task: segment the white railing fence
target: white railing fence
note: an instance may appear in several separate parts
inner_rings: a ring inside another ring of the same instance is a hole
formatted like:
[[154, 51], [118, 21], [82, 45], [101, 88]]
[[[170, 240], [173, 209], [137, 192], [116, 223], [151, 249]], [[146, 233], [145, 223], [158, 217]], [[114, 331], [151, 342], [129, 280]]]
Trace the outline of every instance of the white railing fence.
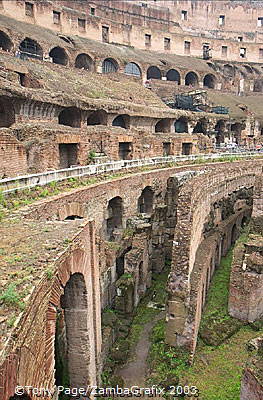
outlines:
[[136, 168], [144, 166], [152, 166], [156, 165], [183, 161], [208, 160], [230, 157], [236, 157], [241, 158], [254, 157], [260, 155], [254, 152], [247, 152], [242, 154], [230, 153], [226, 153], [216, 154], [218, 153], [189, 155], [171, 156], [129, 160], [112, 161], [101, 164], [94, 164], [86, 166], [82, 166], [65, 169], [50, 171], [29, 175], [19, 176], [12, 178], [7, 178], [0, 180], [0, 191], [3, 193], [9, 193], [17, 190], [21, 190], [38, 186], [46, 185], [51, 182], [56, 182], [71, 178], [75, 178], [92, 175], [97, 175], [110, 172], [119, 171], [125, 169]]

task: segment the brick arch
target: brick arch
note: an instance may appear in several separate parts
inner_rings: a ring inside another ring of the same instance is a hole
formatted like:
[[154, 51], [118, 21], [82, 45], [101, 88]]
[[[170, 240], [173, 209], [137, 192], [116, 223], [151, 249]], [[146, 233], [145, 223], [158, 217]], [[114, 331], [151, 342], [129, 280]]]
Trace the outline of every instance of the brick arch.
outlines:
[[79, 217], [80, 218], [84, 218], [86, 214], [84, 204], [76, 202], [73, 202], [65, 204], [59, 208], [58, 213], [58, 219], [61, 220], [65, 220], [70, 217], [73, 216]]
[[[96, 384], [97, 369], [96, 362], [100, 357], [101, 345], [101, 338], [99, 273], [94, 251], [95, 251], [95, 237], [92, 223], [88, 223], [76, 239], [76, 243], [66, 254], [61, 257], [56, 274], [53, 278], [46, 315], [45, 340], [45, 376], [51, 378], [51, 387], [54, 378], [59, 381], [58, 373], [55, 377], [56, 347], [57, 322], [60, 315], [59, 322], [66, 335], [67, 344], [70, 348], [66, 356], [69, 374], [69, 383], [71, 387], [84, 387], [88, 384]], [[76, 352], [78, 357], [73, 357]]]
[[79, 69], [83, 69], [91, 71], [95, 70], [94, 69], [94, 61], [92, 57], [89, 54], [85, 53], [81, 53], [77, 55], [75, 59], [75, 67]]
[[49, 57], [51, 57], [53, 63], [65, 66], [67, 66], [69, 62], [70, 57], [67, 51], [64, 47], [58, 46], [54, 46], [56, 47], [51, 48], [49, 52]]
[[39, 43], [35, 40], [31, 38], [27, 37], [26, 38], [22, 40], [19, 46], [19, 49], [21, 53], [22, 57], [26, 57], [33, 58], [42, 59], [43, 57], [43, 50]]
[[14, 46], [12, 41], [9, 35], [3, 30], [1, 30], [0, 33], [0, 48], [1, 48], [5, 51], [10, 51], [12, 50]]
[[200, 77], [199, 73], [198, 73], [195, 71], [189, 70], [191, 71], [187, 71], [184, 76], [184, 82], [186, 86], [199, 86]]

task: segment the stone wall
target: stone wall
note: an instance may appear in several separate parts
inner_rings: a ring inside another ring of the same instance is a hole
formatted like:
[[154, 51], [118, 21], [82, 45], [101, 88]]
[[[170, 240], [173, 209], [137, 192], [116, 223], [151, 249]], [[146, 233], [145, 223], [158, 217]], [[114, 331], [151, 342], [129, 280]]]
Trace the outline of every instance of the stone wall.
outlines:
[[22, 143], [21, 143], [14, 137], [9, 133], [7, 129], [2, 128], [0, 134], [0, 156], [1, 160], [0, 169], [0, 178], [5, 178], [25, 174], [27, 171], [27, 161], [26, 152], [24, 147]]

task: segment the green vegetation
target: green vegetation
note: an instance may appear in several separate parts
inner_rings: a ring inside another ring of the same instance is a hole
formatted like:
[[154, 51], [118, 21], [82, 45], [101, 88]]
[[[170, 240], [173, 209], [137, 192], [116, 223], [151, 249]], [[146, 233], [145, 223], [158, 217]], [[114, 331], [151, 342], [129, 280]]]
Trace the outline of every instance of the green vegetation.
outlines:
[[88, 159], [87, 162], [88, 164], [93, 163], [96, 156], [96, 152], [92, 150], [91, 150], [88, 155]]
[[8, 287], [0, 297], [0, 302], [1, 302], [5, 305], [10, 306], [14, 306], [12, 307], [18, 308], [22, 310], [24, 308], [24, 304], [21, 300], [23, 296], [16, 291], [16, 284], [10, 284]]

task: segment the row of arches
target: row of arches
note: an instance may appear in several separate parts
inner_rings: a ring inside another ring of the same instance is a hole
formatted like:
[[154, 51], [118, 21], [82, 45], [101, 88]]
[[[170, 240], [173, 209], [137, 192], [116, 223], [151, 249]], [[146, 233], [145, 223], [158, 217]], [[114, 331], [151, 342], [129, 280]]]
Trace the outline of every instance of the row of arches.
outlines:
[[[37, 41], [27, 37], [19, 44], [19, 52], [15, 53], [22, 58], [34, 58], [43, 59], [43, 50]], [[69, 58], [65, 49], [59, 46], [56, 46], [50, 50], [49, 55], [53, 63], [66, 66], [69, 62]], [[79, 69], [90, 70], [94, 70], [94, 61], [87, 53], [82, 53], [77, 55], [74, 66]], [[112, 58], [107, 58], [102, 61], [101, 68], [103, 74], [118, 72], [119, 68], [118, 62]], [[124, 72], [125, 74], [134, 76], [140, 78], [142, 74], [141, 68], [134, 62], [129, 62], [125, 65]], [[6, 51], [11, 51], [13, 47], [12, 41], [7, 34], [0, 30], [0, 47]], [[180, 73], [175, 69], [170, 69], [166, 74], [166, 79], [169, 81], [174, 81], [178, 83], [178, 85], [182, 84], [182, 79]], [[197, 86], [199, 82], [199, 78], [195, 72], [191, 71], [185, 75], [185, 85], [192, 86]], [[161, 79], [162, 75], [161, 70], [156, 66], [150, 66], [147, 70], [147, 79]], [[215, 88], [216, 78], [213, 74], [207, 74], [204, 78], [204, 86], [211, 88]]]
[[[193, 71], [189, 71], [185, 76], [184, 83], [187, 86], [192, 86], [194, 87], [199, 85], [199, 78], [197, 74]], [[165, 75], [167, 81], [172, 81], [177, 82], [178, 86], [182, 84], [182, 79], [180, 74], [177, 70], [173, 69], [171, 69], [166, 73], [166, 77]], [[209, 73], [211, 74], [206, 74], [203, 79], [203, 86], [209, 88], [215, 89], [216, 87], [217, 79], [214, 74]], [[152, 66], [148, 68], [147, 73], [147, 79], [162, 79], [162, 75], [161, 71], [158, 67], [154, 66]]]

